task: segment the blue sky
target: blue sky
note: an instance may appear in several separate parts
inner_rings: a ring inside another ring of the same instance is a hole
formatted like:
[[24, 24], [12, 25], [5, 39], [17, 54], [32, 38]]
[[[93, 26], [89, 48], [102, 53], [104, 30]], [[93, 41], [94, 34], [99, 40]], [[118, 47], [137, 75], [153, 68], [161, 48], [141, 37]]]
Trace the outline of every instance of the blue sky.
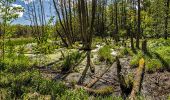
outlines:
[[[28, 13], [24, 12], [22, 17], [20, 17], [16, 20], [14, 20], [13, 24], [17, 24], [28, 25], [31, 23], [27, 20], [26, 20], [25, 16], [26, 18], [27, 14]], [[45, 1], [44, 4], [45, 9], [46, 19], [49, 19], [51, 15], [50, 10], [50, 6], [49, 2], [53, 3], [52, 2], [52, 0], [45, 0], [47, 1], [43, 0]], [[26, 6], [31, 4], [27, 4], [22, 0], [15, 0], [17, 1], [12, 4], [22, 5], [20, 6], [24, 7], [25, 10], [26, 8]], [[54, 9], [52, 7], [52, 13], [54, 16], [55, 12]], [[34, 0], [36, 2], [39, 0]]]

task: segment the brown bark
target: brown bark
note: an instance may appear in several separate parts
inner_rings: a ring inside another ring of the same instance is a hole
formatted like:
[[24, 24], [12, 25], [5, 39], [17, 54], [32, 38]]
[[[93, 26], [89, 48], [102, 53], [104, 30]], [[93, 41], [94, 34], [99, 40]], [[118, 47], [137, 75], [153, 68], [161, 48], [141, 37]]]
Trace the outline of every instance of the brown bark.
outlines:
[[118, 22], [118, 3], [117, 2], [119, 1], [115, 0], [115, 6], [114, 4], [115, 8], [115, 33], [114, 31], [115, 35], [115, 41], [118, 42], [119, 40], [119, 35], [118, 31], [119, 33]]
[[138, 0], [138, 26], [137, 24], [138, 28], [138, 31], [136, 37], [136, 47], [139, 48], [139, 40], [140, 42], [139, 38], [140, 39], [141, 30], [140, 25], [141, 27], [141, 15], [140, 17], [141, 13], [140, 2], [142, 0]]
[[142, 51], [145, 53], [147, 53], [147, 40], [145, 38], [142, 42]]
[[120, 86], [121, 90], [121, 94], [123, 98], [127, 98], [125, 97], [130, 93], [126, 92], [128, 91], [126, 83], [124, 77], [121, 73], [122, 65], [121, 67], [119, 59], [120, 58], [116, 57], [117, 71], [117, 75]]

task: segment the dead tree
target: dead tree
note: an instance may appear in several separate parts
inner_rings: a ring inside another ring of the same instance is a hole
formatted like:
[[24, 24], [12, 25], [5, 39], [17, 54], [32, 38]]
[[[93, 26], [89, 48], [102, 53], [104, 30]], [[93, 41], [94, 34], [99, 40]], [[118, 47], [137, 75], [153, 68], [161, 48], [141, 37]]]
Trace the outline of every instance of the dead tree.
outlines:
[[[142, 59], [144, 58], [140, 59], [139, 64], [139, 66], [135, 74], [137, 74], [134, 76], [136, 76], [133, 83], [127, 83], [126, 84], [124, 75], [121, 74], [121, 70], [122, 68], [120, 64], [120, 62], [118, 58], [119, 57], [116, 57], [117, 69], [117, 77], [118, 77], [121, 90], [121, 94], [124, 99], [126, 99], [128, 96], [130, 100], [135, 100], [136, 95], [140, 92], [143, 79], [145, 66], [144, 59]], [[127, 78], [126, 80], [128, 80]]]
[[87, 53], [87, 62], [86, 67], [83, 72], [82, 74], [82, 78], [81, 76], [78, 83], [81, 84], [82, 84], [85, 78], [87, 72], [90, 67], [91, 72], [93, 72], [94, 74], [95, 69], [91, 61], [91, 56], [90, 58], [91, 52], [92, 39], [93, 33], [93, 29], [95, 20], [96, 10], [96, 4], [97, 0], [92, 0], [91, 3], [92, 4], [91, 7], [92, 5], [91, 10], [91, 17], [88, 16], [89, 10], [87, 6], [87, 1], [85, 0], [78, 0], [78, 9], [79, 13], [80, 27], [82, 34], [81, 32], [82, 36], [82, 39], [84, 51], [88, 52]]
[[136, 76], [134, 81], [132, 90], [129, 98], [131, 99], [129, 100], [135, 100], [138, 93], [140, 93], [142, 83], [144, 75], [145, 63], [143, 57], [141, 60], [140, 58], [139, 65], [139, 66], [136, 72], [136, 75], [134, 76]]

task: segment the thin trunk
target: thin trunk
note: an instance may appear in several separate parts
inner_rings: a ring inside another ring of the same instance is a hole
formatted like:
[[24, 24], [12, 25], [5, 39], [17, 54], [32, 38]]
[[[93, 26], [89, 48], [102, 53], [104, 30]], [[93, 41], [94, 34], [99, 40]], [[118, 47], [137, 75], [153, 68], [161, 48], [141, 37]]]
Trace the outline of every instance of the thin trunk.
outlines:
[[141, 21], [140, 13], [141, 11], [140, 4], [140, 0], [138, 0], [138, 30], [136, 38], [136, 47], [139, 48], [139, 44], [141, 33], [141, 27], [140, 29]]
[[165, 4], [166, 8], [165, 6], [165, 15], [166, 13], [165, 18], [165, 24], [164, 37], [166, 40], [168, 37], [168, 26], [169, 12], [169, 4], [170, 0], [164, 0], [166, 1]]

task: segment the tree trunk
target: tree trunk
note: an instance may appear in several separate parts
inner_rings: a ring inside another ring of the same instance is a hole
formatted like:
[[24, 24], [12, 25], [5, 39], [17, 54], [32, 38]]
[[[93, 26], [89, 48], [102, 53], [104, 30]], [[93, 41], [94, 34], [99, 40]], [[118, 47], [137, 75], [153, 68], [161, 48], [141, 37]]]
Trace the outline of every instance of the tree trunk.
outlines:
[[138, 0], [138, 30], [136, 38], [136, 47], [139, 48], [140, 35], [141, 34], [140, 30], [141, 32], [140, 28], [141, 22], [140, 14], [141, 10], [140, 5], [140, 0]]
[[166, 8], [165, 6], [165, 24], [164, 37], [166, 40], [168, 37], [168, 26], [169, 12], [169, 4], [170, 0], [164, 0], [166, 1], [165, 4]]
[[147, 40], [145, 38], [142, 42], [142, 50], [146, 55], [147, 51]]
[[140, 58], [139, 65], [139, 66], [136, 72], [136, 75], [134, 76], [136, 76], [134, 81], [132, 91], [129, 98], [131, 99], [129, 100], [136, 100], [136, 97], [139, 92], [140, 92], [143, 79], [144, 76], [145, 64], [143, 57], [141, 60]]

